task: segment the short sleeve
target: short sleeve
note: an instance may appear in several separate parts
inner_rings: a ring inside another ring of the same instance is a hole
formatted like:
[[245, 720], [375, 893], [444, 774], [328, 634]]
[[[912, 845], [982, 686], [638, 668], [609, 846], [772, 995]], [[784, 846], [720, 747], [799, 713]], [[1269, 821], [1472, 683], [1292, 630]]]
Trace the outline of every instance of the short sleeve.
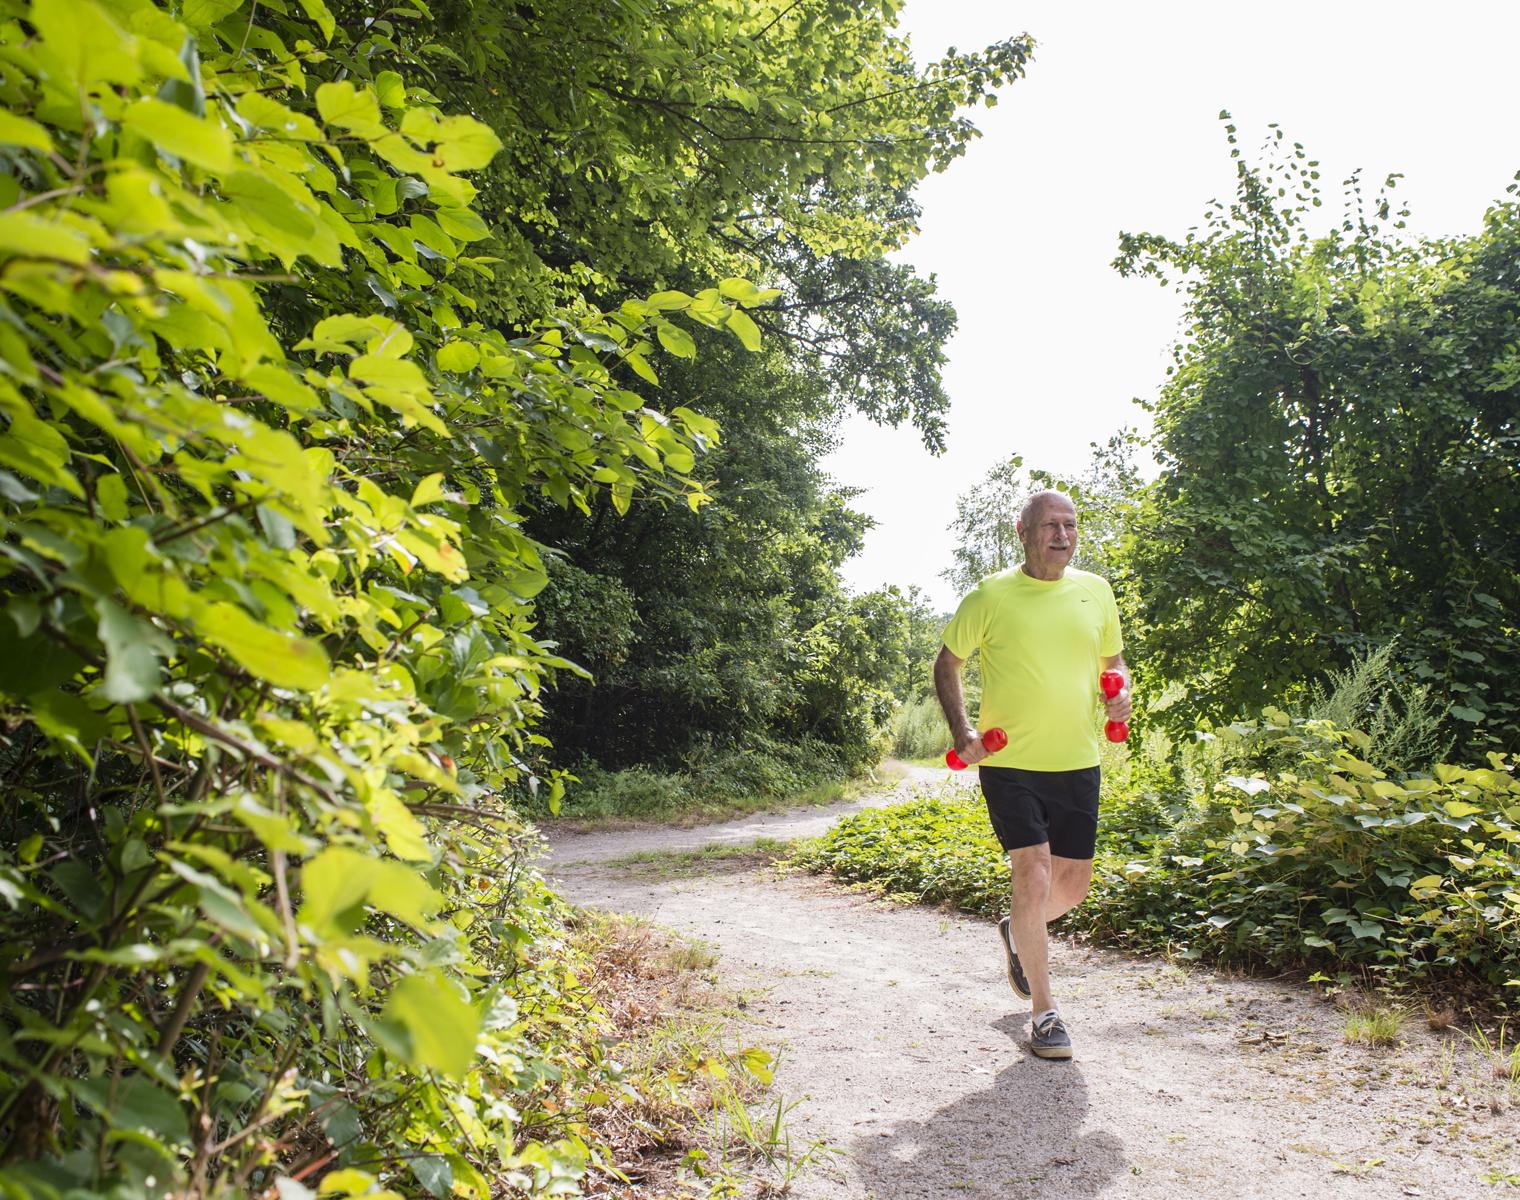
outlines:
[[1111, 587], [1104, 581], [1104, 600], [1106, 611], [1106, 617], [1101, 636], [1100, 653], [1105, 658], [1118, 655], [1124, 650], [1117, 604]]
[[984, 589], [978, 587], [964, 597], [942, 635], [943, 644], [958, 658], [964, 660], [981, 646], [985, 633], [987, 605]]

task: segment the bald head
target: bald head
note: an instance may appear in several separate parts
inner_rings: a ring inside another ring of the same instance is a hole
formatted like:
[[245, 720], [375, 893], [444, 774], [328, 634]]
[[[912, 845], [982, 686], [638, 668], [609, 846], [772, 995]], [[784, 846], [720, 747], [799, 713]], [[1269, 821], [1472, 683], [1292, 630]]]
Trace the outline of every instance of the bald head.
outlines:
[[1066, 493], [1056, 490], [1048, 489], [1033, 494], [1027, 499], [1020, 512], [1017, 525], [1022, 528], [1031, 528], [1037, 525], [1043, 514], [1044, 508], [1052, 502], [1058, 502], [1065, 507], [1072, 507], [1072, 501]]

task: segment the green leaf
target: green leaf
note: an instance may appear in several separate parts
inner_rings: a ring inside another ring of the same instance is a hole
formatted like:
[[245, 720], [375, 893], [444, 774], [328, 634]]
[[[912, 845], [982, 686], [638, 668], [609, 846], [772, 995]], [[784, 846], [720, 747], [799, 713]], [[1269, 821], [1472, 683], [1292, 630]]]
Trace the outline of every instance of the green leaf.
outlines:
[[335, 29], [335, 20], [324, 0], [299, 0], [302, 8], [308, 17], [315, 21], [322, 33], [324, 44], [330, 43]]
[[75, 860], [68, 860], [58, 864], [49, 872], [49, 876], [73, 908], [87, 919], [92, 920], [103, 914], [106, 904], [106, 896], [92, 870], [82, 862]]
[[107, 667], [98, 693], [112, 703], [125, 704], [145, 700], [156, 694], [161, 684], [159, 659], [172, 652], [170, 645], [158, 630], [107, 600], [97, 601], [98, 619], [97, 633], [107, 652]]
[[226, 129], [211, 117], [198, 118], [181, 108], [154, 98], [145, 98], [126, 108], [121, 117], [121, 124], [151, 142], [159, 150], [214, 172], [229, 171], [233, 165], [232, 141]]
[[677, 290], [669, 290], [656, 293], [648, 298], [647, 303], [656, 310], [665, 311], [682, 311], [691, 305], [693, 298], [687, 293]]
[[275, 133], [282, 137], [306, 141], [318, 141], [322, 139], [321, 130], [309, 116], [294, 111], [278, 101], [257, 92], [249, 92], [240, 98], [237, 105], [237, 113], [247, 122]]
[[23, 637], [9, 614], [0, 613], [0, 689], [16, 697], [56, 690], [72, 678], [83, 665], [80, 659], [71, 649], [42, 634]]
[[434, 502], [444, 495], [444, 487], [445, 477], [442, 472], [434, 472], [420, 481], [415, 487], [409, 503], [414, 508], [419, 508]]
[[395, 71], [387, 70], [380, 72], [375, 79], [375, 89], [380, 102], [387, 109], [398, 110], [406, 108], [406, 90], [403, 77]]
[[659, 386], [658, 376], [646, 358], [642, 354], [635, 351], [629, 351], [625, 356], [625, 360], [635, 373], [654, 386]]
[[441, 369], [455, 373], [464, 373], [472, 370], [479, 364], [480, 356], [479, 351], [475, 345], [466, 341], [456, 341], [445, 344], [437, 353], [437, 363]]
[[316, 89], [315, 97], [319, 114], [325, 123], [349, 130], [362, 137], [377, 138], [389, 132], [382, 118], [377, 97], [371, 89], [358, 87], [346, 81], [335, 83], [324, 83]]
[[144, 1131], [179, 1145], [188, 1144], [188, 1115], [178, 1096], [141, 1073], [118, 1079], [103, 1077], [79, 1081], [70, 1085], [75, 1094], [98, 1113], [112, 1128]]
[[36, 692], [27, 697], [32, 719], [45, 734], [66, 744], [86, 763], [93, 763], [92, 748], [97, 741], [109, 734], [110, 728], [103, 718], [76, 694], [59, 690]]
[[93, 84], [103, 81], [132, 85], [142, 78], [143, 71], [135, 50], [135, 42], [94, 0], [42, 0], [31, 5], [28, 18], [36, 28], [46, 48], [68, 72], [75, 87], [67, 88], [68, 93], [87, 94]]
[[658, 339], [665, 350], [679, 357], [686, 358], [695, 358], [696, 348], [694, 340], [685, 330], [667, 321], [661, 320], [657, 323], [656, 330]]
[[364, 903], [379, 866], [379, 860], [351, 848], [338, 846], [326, 848], [304, 866], [300, 875], [302, 898], [297, 919], [312, 928], [319, 937], [327, 935], [341, 916]]
[[726, 325], [738, 338], [747, 351], [755, 352], [761, 348], [761, 336], [759, 328], [751, 318], [739, 308], [730, 309]]
[[0, 110], [0, 144], [39, 150], [44, 153], [50, 153], [54, 147], [51, 136], [45, 127], [28, 118], [20, 116], [7, 110]]
[[435, 211], [436, 220], [443, 232], [452, 238], [465, 242], [483, 239], [490, 235], [490, 230], [483, 219], [471, 209], [463, 208], [441, 208]]
[[471, 117], [460, 115], [443, 116], [430, 109], [412, 107], [404, 116], [401, 127], [406, 136], [421, 145], [431, 156], [435, 166], [451, 173], [485, 167], [501, 148], [500, 139], [488, 125]]
[[442, 1200], [447, 1200], [452, 1195], [454, 1175], [452, 1167], [448, 1159], [441, 1155], [421, 1155], [410, 1160], [410, 1169], [420, 1185], [430, 1194]]
[[431, 1068], [453, 1078], [462, 1077], [474, 1062], [481, 1020], [478, 1008], [462, 996], [458, 985], [440, 973], [407, 975], [392, 989], [384, 1009], [385, 1018], [401, 1026], [409, 1037], [411, 1066]]
[[270, 363], [263, 363], [243, 373], [242, 382], [252, 389], [296, 414], [305, 415], [320, 410], [323, 405], [315, 392], [283, 367]]
[[81, 232], [55, 220], [49, 220], [29, 211], [0, 213], [0, 254], [34, 258], [52, 258], [78, 264], [88, 263], [90, 255], [89, 241]]
[[372, 906], [424, 931], [432, 929], [434, 916], [446, 905], [445, 897], [429, 885], [415, 866], [393, 861], [386, 860], [377, 862], [370, 887], [368, 901]]
[[368, 799], [366, 806], [372, 819], [384, 838], [388, 849], [399, 858], [410, 861], [431, 861], [433, 854], [427, 839], [424, 826], [399, 798], [389, 791], [378, 791]]
[[205, 607], [195, 618], [196, 629], [206, 641], [223, 650], [252, 675], [276, 685], [309, 692], [318, 690], [327, 683], [331, 671], [327, 655], [319, 643], [307, 638], [270, 629], [255, 621], [241, 608], [225, 602], [218, 602]]

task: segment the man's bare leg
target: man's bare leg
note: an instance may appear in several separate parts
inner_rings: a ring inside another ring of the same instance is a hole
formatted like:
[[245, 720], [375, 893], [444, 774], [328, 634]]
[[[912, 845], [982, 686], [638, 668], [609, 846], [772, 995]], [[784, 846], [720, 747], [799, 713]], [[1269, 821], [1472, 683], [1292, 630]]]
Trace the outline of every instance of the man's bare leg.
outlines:
[[1032, 1011], [1037, 1014], [1053, 1008], [1050, 988], [1046, 924], [1046, 912], [1051, 900], [1052, 860], [1047, 843], [1008, 851], [1012, 877], [1011, 894], [1010, 931], [1024, 976], [1030, 987]]
[[1047, 924], [1071, 909], [1085, 897], [1091, 880], [1093, 860], [1076, 860], [1050, 855], [1048, 843], [1009, 851], [1012, 876], [1010, 930], [1019, 962], [1030, 988], [1032, 1012], [1036, 1015], [1054, 1008], [1049, 977]]
[[1079, 860], [1052, 855], [1050, 859], [1051, 867], [1050, 895], [1045, 910], [1045, 918], [1048, 923], [1057, 919], [1073, 908], [1085, 898], [1091, 883], [1093, 868], [1093, 859]]

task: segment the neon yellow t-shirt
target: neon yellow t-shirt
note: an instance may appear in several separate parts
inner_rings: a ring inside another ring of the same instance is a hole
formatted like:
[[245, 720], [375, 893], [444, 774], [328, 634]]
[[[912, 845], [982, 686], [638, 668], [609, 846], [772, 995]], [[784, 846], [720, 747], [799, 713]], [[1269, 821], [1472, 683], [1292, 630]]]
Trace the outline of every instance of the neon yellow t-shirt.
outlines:
[[1099, 764], [1099, 750], [1096, 714], [1101, 659], [1119, 654], [1123, 646], [1116, 603], [1108, 581], [1092, 573], [1068, 568], [1057, 581], [1038, 580], [1016, 567], [983, 580], [962, 602], [942, 635], [945, 646], [960, 660], [980, 648], [983, 691], [978, 724], [982, 731], [1001, 726], [1010, 738], [1004, 750], [981, 760], [988, 765], [1043, 771], [1079, 770]]

